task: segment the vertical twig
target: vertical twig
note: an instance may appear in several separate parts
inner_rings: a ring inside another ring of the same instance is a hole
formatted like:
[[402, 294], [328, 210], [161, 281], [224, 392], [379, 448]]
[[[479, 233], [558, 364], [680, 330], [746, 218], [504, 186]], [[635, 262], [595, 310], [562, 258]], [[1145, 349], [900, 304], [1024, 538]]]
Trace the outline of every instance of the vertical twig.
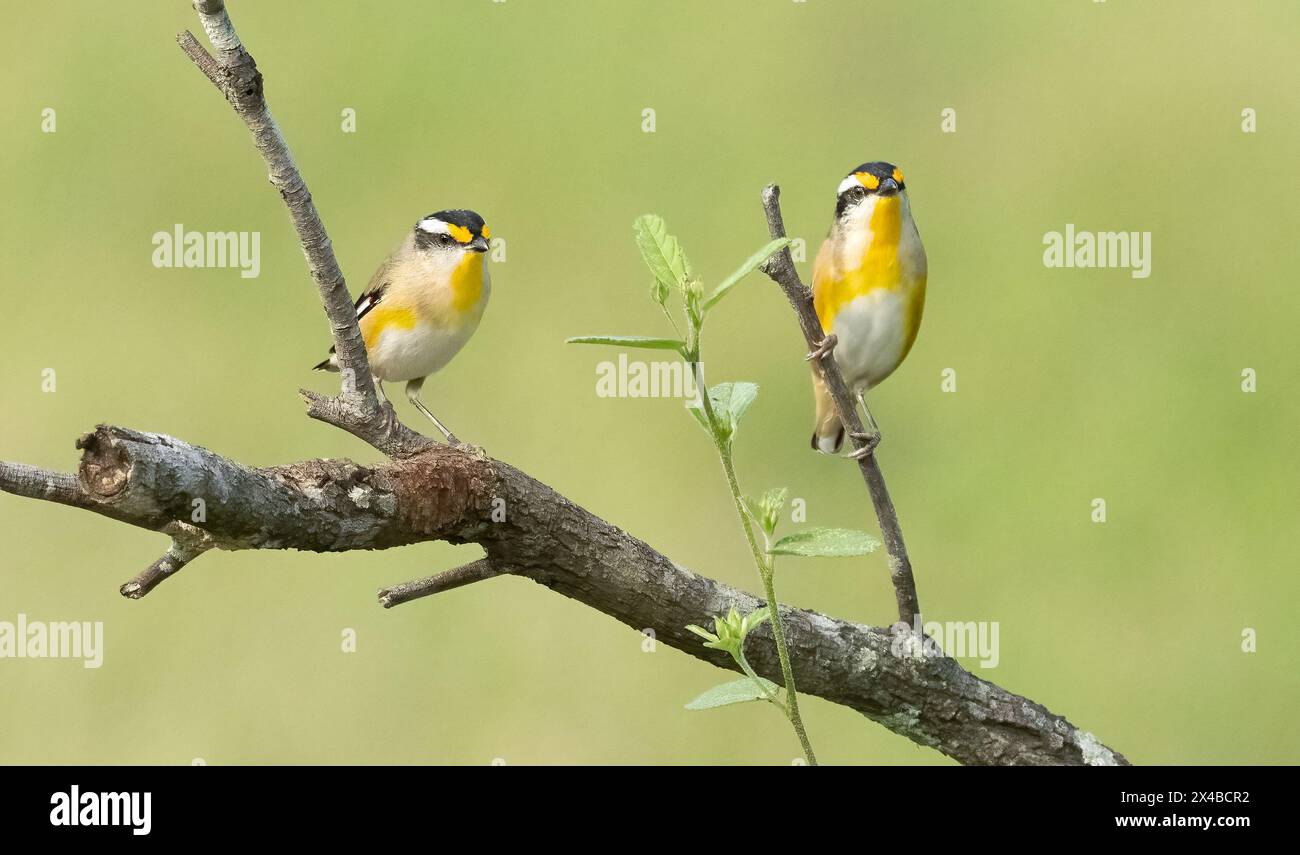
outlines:
[[[868, 454], [857, 460], [871, 498], [889, 557], [890, 570], [898, 607], [899, 620], [911, 626], [914, 622], [919, 625], [921, 611], [913, 575], [897, 514], [874, 454]], [[816, 314], [811, 291], [802, 281], [794, 265], [789, 249], [785, 247], [761, 266], [762, 271], [779, 285], [794, 309], [810, 351], [820, 344], [826, 335]], [[848, 432], [855, 450], [863, 447], [864, 442], [852, 435], [865, 433], [855, 402], [835, 359], [813, 359], [814, 369], [819, 371], [831, 395], [839, 418]], [[770, 237], [774, 239], [786, 237], [779, 201], [780, 188], [770, 183], [761, 193]]]
[[227, 99], [251, 133], [254, 144], [267, 166], [269, 178], [286, 205], [331, 326], [331, 331], [342, 375], [342, 395], [331, 398], [303, 389], [300, 394], [308, 403], [308, 416], [342, 427], [392, 457], [409, 457], [428, 449], [433, 442], [400, 423], [391, 404], [379, 404], [354, 306], [328, 235], [283, 136], [270, 113], [264, 96], [263, 77], [236, 33], [222, 0], [194, 0], [193, 5], [216, 56], [211, 55], [188, 30], [176, 36], [182, 51]]
[[379, 407], [364, 345], [358, 326], [355, 310], [329, 238], [308, 189], [269, 110], [264, 95], [262, 77], [252, 56], [243, 46], [227, 14], [223, 0], [194, 0], [193, 4], [205, 32], [217, 55], [213, 58], [187, 30], [176, 37], [183, 51], [226, 97], [252, 134], [254, 144], [266, 163], [269, 178], [285, 202], [331, 325], [337, 355], [343, 375], [345, 394], [356, 392], [365, 410], [378, 413]]

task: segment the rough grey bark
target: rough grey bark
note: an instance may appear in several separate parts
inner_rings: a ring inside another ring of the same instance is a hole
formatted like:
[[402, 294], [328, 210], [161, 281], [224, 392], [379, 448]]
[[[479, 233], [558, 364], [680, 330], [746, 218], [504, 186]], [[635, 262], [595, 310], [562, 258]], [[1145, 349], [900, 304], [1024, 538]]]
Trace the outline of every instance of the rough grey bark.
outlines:
[[[0, 490], [84, 508], [152, 531], [180, 525], [197, 531], [205, 548], [329, 551], [383, 548], [432, 540], [481, 543], [488, 557], [435, 582], [410, 583], [417, 589], [444, 589], [499, 575], [523, 576], [603, 612], [638, 630], [653, 629], [656, 640], [722, 668], [735, 669], [730, 656], [704, 647], [684, 626], [704, 623], [733, 606], [744, 613], [764, 604], [753, 595], [694, 573], [515, 468], [471, 448], [433, 444], [421, 454], [370, 468], [345, 460], [310, 460], [282, 466], [251, 468], [174, 438], [102, 425], [81, 440], [82, 458], [77, 478], [13, 464], [0, 464]], [[1044, 707], [974, 676], [947, 657], [917, 654], [914, 635], [859, 625], [783, 605], [796, 680], [802, 691], [852, 708], [894, 731], [967, 764], [1115, 764], [1125, 760]], [[768, 629], [753, 634], [746, 653], [757, 673], [779, 681], [780, 669]], [[185, 554], [171, 550], [160, 562], [184, 564]], [[205, 518], [195, 521], [194, 499], [204, 499]], [[506, 510], [502, 521], [493, 521], [494, 507]]]
[[[367, 468], [348, 460], [314, 460], [255, 469], [171, 437], [102, 425], [77, 441], [83, 456], [76, 476], [0, 461], [0, 491], [76, 507], [169, 536], [172, 543], [163, 555], [120, 589], [123, 595], [138, 599], [208, 550], [297, 549], [318, 552], [384, 548], [433, 540], [482, 544], [487, 558], [437, 576], [380, 591], [385, 606], [500, 575], [520, 575], [601, 611], [639, 630], [653, 629], [657, 640], [722, 668], [735, 669], [730, 656], [704, 647], [684, 626], [704, 623], [733, 606], [747, 612], [763, 604], [750, 594], [691, 572], [527, 475], [471, 446], [448, 447], [401, 425], [390, 405], [378, 406], [350, 301], [327, 237], [282, 137], [265, 109], [260, 73], [235, 34], [221, 0], [197, 0], [195, 6], [219, 58], [215, 60], [187, 33], [178, 38], [184, 51], [228, 98], [250, 129], [291, 214], [329, 318], [343, 365], [356, 369], [357, 383], [335, 398], [303, 391], [310, 416], [347, 430], [388, 455], [391, 462]], [[782, 605], [797, 683], [802, 691], [851, 707], [893, 731], [967, 764], [1128, 764], [1124, 758], [1044, 707], [969, 674], [950, 658], [926, 654], [915, 635], [873, 628]], [[781, 669], [766, 625], [753, 633], [746, 654], [757, 673], [778, 681]]]

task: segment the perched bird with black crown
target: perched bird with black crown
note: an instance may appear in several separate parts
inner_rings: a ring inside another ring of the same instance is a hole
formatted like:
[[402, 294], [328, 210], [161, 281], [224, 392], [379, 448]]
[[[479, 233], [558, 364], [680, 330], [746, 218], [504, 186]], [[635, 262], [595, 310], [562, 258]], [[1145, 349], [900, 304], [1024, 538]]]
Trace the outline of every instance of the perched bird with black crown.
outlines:
[[[359, 326], [380, 397], [384, 400], [383, 381], [406, 381], [406, 398], [442, 432], [450, 444], [459, 441], [419, 399], [425, 378], [443, 368], [464, 346], [477, 329], [490, 295], [490, 278], [486, 263], [490, 233], [481, 216], [471, 210], [442, 210], [420, 219], [400, 247], [382, 263], [355, 304]], [[315, 370], [338, 371], [339, 366], [333, 346], [327, 359], [315, 366]]]
[[[870, 162], [853, 169], [838, 187], [834, 223], [816, 258], [813, 281], [814, 308], [827, 338], [808, 357], [819, 360], [832, 353], [851, 392], [857, 396], [866, 414], [869, 432], [855, 436], [867, 444], [849, 455], [856, 458], [871, 452], [880, 439], [879, 430], [866, 403], [865, 394], [892, 374], [907, 356], [917, 336], [923, 311], [927, 277], [926, 255], [912, 214], [902, 171], [888, 162]], [[817, 417], [811, 447], [832, 455], [840, 450], [846, 436], [830, 395], [817, 370], [812, 371]]]

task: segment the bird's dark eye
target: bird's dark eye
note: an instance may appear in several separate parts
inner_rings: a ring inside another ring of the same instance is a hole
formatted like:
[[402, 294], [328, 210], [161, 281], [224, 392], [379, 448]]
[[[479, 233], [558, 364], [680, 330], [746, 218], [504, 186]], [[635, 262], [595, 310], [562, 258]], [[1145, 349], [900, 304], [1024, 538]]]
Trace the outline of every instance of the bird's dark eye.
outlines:
[[438, 234], [436, 238], [438, 243], [445, 246], [453, 243], [453, 239], [450, 235], [444, 234]]
[[851, 189], [850, 194], [854, 199], [859, 200], [863, 199], [867, 194], [865, 188], [859, 186]]

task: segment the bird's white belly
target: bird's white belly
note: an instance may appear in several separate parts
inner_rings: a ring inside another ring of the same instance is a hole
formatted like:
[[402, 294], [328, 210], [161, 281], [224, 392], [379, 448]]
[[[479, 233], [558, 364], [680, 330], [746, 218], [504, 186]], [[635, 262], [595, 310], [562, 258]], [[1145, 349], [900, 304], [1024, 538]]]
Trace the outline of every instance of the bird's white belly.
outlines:
[[832, 330], [838, 340], [834, 353], [849, 388], [856, 392], [864, 391], [880, 383], [894, 371], [902, 360], [906, 337], [907, 308], [902, 292], [887, 288], [878, 288], [851, 301], [836, 314]]
[[405, 381], [425, 377], [441, 369], [461, 350], [478, 325], [476, 320], [451, 330], [436, 328], [426, 323], [419, 323], [411, 329], [391, 328], [384, 330], [370, 354], [370, 364], [374, 375], [385, 381]]

